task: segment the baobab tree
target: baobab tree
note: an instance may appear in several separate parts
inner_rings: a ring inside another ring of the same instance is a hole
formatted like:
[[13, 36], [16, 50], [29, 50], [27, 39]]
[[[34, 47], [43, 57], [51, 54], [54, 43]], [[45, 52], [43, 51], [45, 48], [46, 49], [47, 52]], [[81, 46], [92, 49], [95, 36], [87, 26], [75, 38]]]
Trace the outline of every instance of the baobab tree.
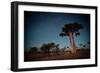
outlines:
[[70, 41], [70, 45], [71, 53], [76, 53], [76, 49], [74, 39], [74, 34], [79, 35], [80, 35], [80, 34], [79, 30], [84, 27], [80, 24], [76, 22], [75, 23], [65, 24], [63, 28], [62, 27], [62, 31], [59, 35], [63, 37], [64, 36], [69, 36]]

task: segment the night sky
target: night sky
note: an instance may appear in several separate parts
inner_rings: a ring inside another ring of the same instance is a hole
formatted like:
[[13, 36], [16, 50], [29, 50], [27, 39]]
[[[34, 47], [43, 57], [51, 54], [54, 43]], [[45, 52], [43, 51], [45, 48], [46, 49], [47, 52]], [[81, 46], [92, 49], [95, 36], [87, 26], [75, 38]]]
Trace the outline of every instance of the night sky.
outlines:
[[66, 47], [68, 46], [70, 47], [69, 37], [68, 36], [62, 37], [59, 36], [60, 32], [62, 31], [62, 27], [66, 24], [77, 22], [81, 24], [82, 24], [82, 25], [84, 28], [80, 30], [80, 36], [74, 36], [76, 45], [77, 46], [79, 47], [80, 42], [81, 44], [85, 44], [90, 41], [90, 15], [88, 14], [79, 14], [63, 13], [43, 12], [34, 12], [24, 11], [24, 46], [25, 50], [29, 50], [32, 47], [41, 47], [41, 45], [45, 43], [56, 42], [54, 43], [61, 45], [58, 47], [62, 48], [66, 46]]

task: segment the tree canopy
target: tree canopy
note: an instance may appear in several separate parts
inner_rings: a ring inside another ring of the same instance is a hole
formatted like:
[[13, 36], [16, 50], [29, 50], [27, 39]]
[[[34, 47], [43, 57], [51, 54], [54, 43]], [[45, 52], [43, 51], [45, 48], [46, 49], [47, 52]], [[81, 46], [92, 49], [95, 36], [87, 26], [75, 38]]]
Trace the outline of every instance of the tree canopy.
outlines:
[[74, 32], [72, 33], [76, 32], [76, 35], [80, 35], [79, 30], [80, 29], [84, 28], [83, 27], [82, 25], [76, 22], [75, 23], [65, 24], [63, 28], [62, 29], [62, 33], [61, 31], [60, 36], [67, 36], [65, 35], [69, 36], [69, 32]]

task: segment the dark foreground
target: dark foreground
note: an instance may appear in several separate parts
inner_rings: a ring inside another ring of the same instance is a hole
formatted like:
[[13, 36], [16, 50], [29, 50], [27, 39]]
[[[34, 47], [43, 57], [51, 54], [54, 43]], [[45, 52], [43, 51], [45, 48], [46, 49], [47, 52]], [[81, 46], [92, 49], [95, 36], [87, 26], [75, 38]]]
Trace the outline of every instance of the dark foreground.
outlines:
[[40, 52], [36, 53], [24, 53], [24, 60], [25, 62], [30, 61], [41, 61], [54, 60], [64, 60], [77, 59], [89, 59], [90, 57], [90, 49], [78, 49], [76, 53], [72, 54], [70, 51], [60, 52], [56, 52], [44, 53]]

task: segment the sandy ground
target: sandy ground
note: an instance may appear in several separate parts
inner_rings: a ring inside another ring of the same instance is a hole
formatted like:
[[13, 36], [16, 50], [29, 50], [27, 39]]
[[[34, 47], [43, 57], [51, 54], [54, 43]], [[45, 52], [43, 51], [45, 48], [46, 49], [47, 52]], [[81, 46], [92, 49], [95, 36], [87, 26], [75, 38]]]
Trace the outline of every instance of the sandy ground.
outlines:
[[30, 53], [32, 54], [28, 53], [26, 54], [25, 52], [24, 56], [24, 60], [25, 62], [30, 61], [41, 61], [54, 60], [64, 60], [77, 59], [85, 59], [90, 58], [90, 50], [88, 49], [78, 49], [76, 53], [72, 54], [70, 51], [62, 52], [57, 53], [59, 52], [56, 53], [52, 52], [48, 54], [48, 53], [43, 54], [45, 53]]

